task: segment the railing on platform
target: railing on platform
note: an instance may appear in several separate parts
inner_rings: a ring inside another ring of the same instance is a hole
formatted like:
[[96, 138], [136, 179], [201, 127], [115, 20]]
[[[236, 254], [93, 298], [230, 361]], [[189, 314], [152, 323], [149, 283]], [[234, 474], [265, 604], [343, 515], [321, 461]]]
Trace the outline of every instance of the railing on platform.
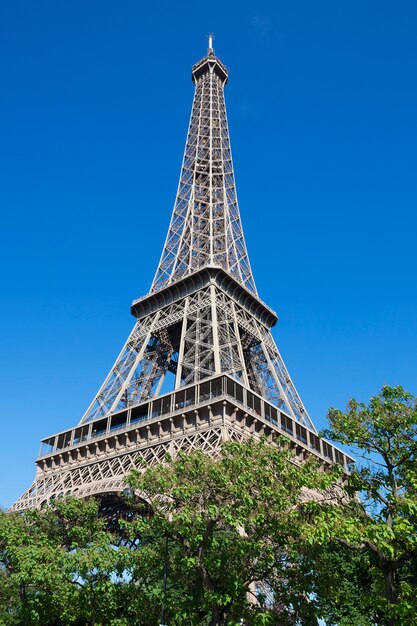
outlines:
[[339, 463], [346, 466], [353, 462], [352, 458], [298, 422], [262, 397], [246, 387], [229, 375], [223, 374], [179, 389], [139, 404], [131, 406], [103, 418], [99, 418], [71, 429], [43, 439], [41, 443], [40, 458], [92, 441], [132, 428], [140, 423], [164, 416], [171, 416], [217, 399], [225, 398], [235, 402], [243, 411], [247, 410], [261, 419], [270, 423], [283, 434], [332, 462]]

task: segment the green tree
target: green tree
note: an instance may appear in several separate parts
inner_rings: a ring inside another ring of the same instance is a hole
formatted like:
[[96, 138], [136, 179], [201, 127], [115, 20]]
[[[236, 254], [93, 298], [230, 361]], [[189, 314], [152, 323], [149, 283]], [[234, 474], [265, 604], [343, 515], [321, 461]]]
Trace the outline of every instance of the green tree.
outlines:
[[114, 549], [114, 537], [107, 531], [105, 521], [99, 514], [99, 504], [94, 500], [80, 500], [73, 498], [66, 498], [55, 502], [44, 509], [26, 511], [23, 515], [0, 512], [0, 569], [1, 573], [0, 620], [2, 624], [21, 624], [39, 626], [75, 624], [121, 624], [118, 618], [123, 612], [123, 605], [127, 589], [125, 578], [132, 552], [122, 547]]
[[[134, 519], [118, 523], [121, 534], [114, 536], [115, 529], [102, 514], [97, 500], [58, 499], [43, 509], [28, 511], [22, 514], [0, 513], [0, 623], [5, 625], [50, 626], [157, 626], [164, 604], [166, 621], [171, 626], [214, 626], [222, 624], [256, 626], [316, 626], [320, 617], [330, 626], [370, 626], [384, 623], [379, 568], [374, 552], [366, 550], [363, 532], [373, 520], [363, 505], [353, 498], [345, 499], [339, 506], [307, 503], [312, 494], [326, 496], [342, 473], [337, 466], [323, 473], [312, 456], [299, 465], [285, 440], [275, 445], [251, 442], [225, 444], [215, 460], [196, 452], [131, 475], [129, 482], [136, 493], [133, 505], [140, 514]], [[411, 611], [403, 601], [407, 597], [410, 602], [411, 590], [416, 581], [416, 559], [410, 558], [400, 566], [399, 602], [403, 623], [412, 623]], [[120, 536], [134, 540], [141, 538], [136, 550], [119, 542]], [[168, 585], [165, 593], [163, 582], [164, 564], [168, 565]], [[358, 477], [351, 476], [350, 493], [356, 493]]]
[[328, 626], [373, 626], [377, 623], [374, 607], [374, 599], [376, 591], [375, 574], [374, 569], [366, 552], [351, 550], [346, 546], [334, 541], [320, 545], [316, 544], [309, 548], [305, 547], [299, 556], [299, 572], [310, 579], [310, 587], [315, 613]]
[[356, 456], [362, 459], [353, 469], [348, 481], [347, 491], [349, 498], [342, 499], [337, 506], [309, 504], [310, 509], [315, 509], [314, 521], [315, 531], [310, 540], [323, 542], [327, 539], [336, 539], [351, 549], [367, 553], [370, 564], [375, 574], [374, 609], [376, 623], [389, 626], [416, 624], [417, 604], [415, 589], [417, 581], [415, 575], [417, 555], [417, 408], [416, 399], [401, 387], [384, 386], [380, 394], [372, 398], [367, 405], [350, 399], [345, 413], [332, 407], [328, 412], [331, 428], [324, 433], [328, 438], [356, 448]]
[[[240, 618], [251, 624], [294, 624], [307, 613], [310, 625], [315, 623], [305, 579], [293, 575], [305, 522], [299, 505], [305, 488], [319, 490], [328, 488], [338, 471], [326, 473], [320, 471], [313, 457], [298, 465], [283, 439], [280, 446], [253, 442], [225, 444], [215, 460], [199, 452], [178, 455], [176, 459], [149, 469], [145, 473], [134, 472], [129, 479], [130, 486], [147, 502], [144, 512], [150, 510], [152, 514], [139, 517], [130, 526], [133, 533], [142, 536], [142, 547], [137, 553], [138, 562], [152, 560], [152, 551], [161, 564], [161, 539], [168, 538], [169, 552], [170, 585], [165, 599], [170, 624], [207, 624], [214, 625], [240, 623]], [[185, 582], [186, 591], [182, 596], [177, 585], [179, 578]], [[272, 604], [268, 605], [267, 597], [270, 591], [274, 592]], [[256, 587], [265, 590], [256, 598]], [[139, 571], [146, 569], [140, 564]]]

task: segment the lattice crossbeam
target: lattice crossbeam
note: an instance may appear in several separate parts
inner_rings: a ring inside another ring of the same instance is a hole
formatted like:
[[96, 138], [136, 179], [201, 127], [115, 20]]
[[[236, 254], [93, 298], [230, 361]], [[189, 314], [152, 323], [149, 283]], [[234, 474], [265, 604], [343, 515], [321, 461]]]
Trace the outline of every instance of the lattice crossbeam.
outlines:
[[314, 426], [297, 392], [269, 330], [252, 316], [239, 304], [218, 287], [211, 285], [138, 321], [124, 348], [82, 422], [88, 421], [143, 401], [158, 394], [168, 371], [176, 375], [176, 388], [199, 381], [218, 373], [228, 373], [287, 412], [296, 420], [314, 430]]

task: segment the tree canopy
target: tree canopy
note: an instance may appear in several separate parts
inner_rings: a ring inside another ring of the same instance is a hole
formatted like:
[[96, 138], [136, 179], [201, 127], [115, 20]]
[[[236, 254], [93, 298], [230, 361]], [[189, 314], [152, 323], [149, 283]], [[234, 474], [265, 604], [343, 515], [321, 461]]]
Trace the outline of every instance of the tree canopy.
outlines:
[[347, 489], [350, 499], [339, 502], [338, 506], [309, 504], [315, 510], [314, 523], [317, 531], [310, 540], [322, 542], [335, 540], [354, 550], [367, 553], [375, 580], [373, 608], [376, 623], [389, 626], [415, 624], [417, 612], [416, 582], [417, 540], [417, 400], [400, 386], [394, 387], [384, 386], [379, 394], [365, 404], [351, 399], [345, 412], [334, 408], [330, 409], [328, 415], [330, 427], [323, 435], [354, 448], [358, 461], [350, 474]]
[[21, 515], [14, 513], [0, 513], [0, 560], [2, 575], [0, 614], [0, 624], [50, 625], [79, 624], [118, 624], [117, 617], [121, 612], [126, 600], [125, 595], [126, 587], [123, 583], [126, 570], [129, 566], [130, 551], [122, 547], [116, 550], [114, 546], [114, 538], [106, 529], [106, 522], [99, 514], [99, 503], [94, 500], [78, 500], [72, 497], [56, 501], [42, 510], [30, 510]]
[[42, 509], [21, 514], [0, 512], [0, 624], [36, 626], [154, 626], [163, 623], [173, 626], [267, 625], [292, 626], [403, 626], [415, 625], [417, 573], [417, 400], [400, 387], [386, 387], [366, 405], [351, 399], [345, 412], [332, 408], [329, 412], [330, 427], [323, 435], [356, 449], [357, 464], [341, 484], [341, 467], [320, 468], [313, 455], [299, 464], [285, 438], [273, 445], [264, 440], [225, 444], [215, 459], [198, 452], [179, 455], [157, 466], [133, 472], [127, 480], [130, 494], [124, 504], [135, 514], [112, 524], [101, 513], [100, 500], [57, 499]]
[[332, 473], [322, 473], [313, 456], [301, 465], [295, 464], [292, 454], [286, 445], [277, 446], [249, 441], [241, 444], [231, 443], [223, 445], [219, 458], [212, 459], [197, 451], [190, 455], [182, 454], [166, 465], [159, 465], [142, 474], [136, 471], [130, 478], [130, 484], [150, 505], [152, 516], [140, 516], [133, 525], [134, 531], [145, 538], [142, 554], [163, 536], [177, 553], [176, 563], [171, 562], [171, 579], [180, 575], [189, 580], [188, 593], [176, 598], [177, 606], [171, 605], [169, 594], [166, 599], [170, 625], [184, 623], [175, 616], [189, 614], [193, 606], [198, 608], [191, 623], [216, 625], [226, 623], [238, 623], [240, 619], [264, 619], [266, 623], [295, 623], [296, 618], [312, 613], [305, 579], [295, 576], [296, 556], [299, 552], [306, 521], [300, 508], [303, 489], [327, 489], [335, 478]]

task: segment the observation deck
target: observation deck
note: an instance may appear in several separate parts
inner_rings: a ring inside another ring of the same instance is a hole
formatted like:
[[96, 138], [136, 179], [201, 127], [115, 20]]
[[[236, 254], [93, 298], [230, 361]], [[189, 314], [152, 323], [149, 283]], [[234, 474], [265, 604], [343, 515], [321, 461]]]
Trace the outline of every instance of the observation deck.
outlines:
[[208, 55], [196, 63], [192, 68], [192, 80], [195, 84], [200, 77], [208, 72], [213, 72], [219, 76], [224, 85], [228, 82], [228, 72], [226, 68], [220, 60], [216, 57], [211, 50]]
[[270, 330], [278, 321], [277, 315], [272, 309], [235, 279], [220, 266], [207, 266], [173, 282], [169, 285], [133, 301], [131, 308], [131, 314], [140, 319], [162, 308], [193, 294], [209, 285], [214, 284], [257, 320]]
[[154, 441], [181, 436], [188, 431], [212, 427], [220, 422], [224, 425], [226, 420], [239, 431], [246, 430], [251, 436], [286, 437], [297, 458], [302, 459], [305, 454], [313, 454], [326, 464], [339, 463], [346, 469], [354, 460], [344, 452], [295, 420], [257, 394], [251, 391], [228, 375], [223, 374], [126, 408], [104, 418], [100, 418], [48, 437], [42, 440], [40, 454], [36, 462], [41, 471], [54, 471], [61, 463], [88, 462], [103, 453], [109, 454], [112, 450], [120, 454], [121, 448], [142, 445], [149, 446]]

